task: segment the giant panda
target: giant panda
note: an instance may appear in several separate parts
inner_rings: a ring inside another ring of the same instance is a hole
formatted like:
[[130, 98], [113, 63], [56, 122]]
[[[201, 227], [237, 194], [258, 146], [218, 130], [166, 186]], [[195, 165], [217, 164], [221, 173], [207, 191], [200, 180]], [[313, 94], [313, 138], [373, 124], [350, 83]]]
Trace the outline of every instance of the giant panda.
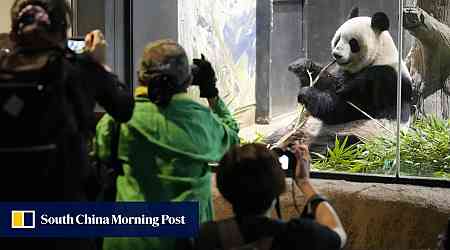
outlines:
[[[399, 58], [396, 46], [389, 32], [389, 20], [386, 14], [381, 12], [376, 13], [371, 17], [360, 17], [358, 9], [353, 9], [348, 20], [337, 29], [331, 42], [331, 54], [335, 61], [335, 67], [334, 72], [325, 71], [314, 86], [301, 87], [297, 100], [306, 107], [310, 114], [326, 124], [339, 124], [364, 119], [369, 119], [366, 114], [376, 119], [382, 119], [395, 120], [397, 113], [397, 77]], [[412, 82], [411, 77], [405, 65], [401, 61], [402, 90], [402, 105], [401, 120], [402, 124], [408, 123], [410, 118], [412, 91]], [[319, 74], [317, 69], [314, 74]]]

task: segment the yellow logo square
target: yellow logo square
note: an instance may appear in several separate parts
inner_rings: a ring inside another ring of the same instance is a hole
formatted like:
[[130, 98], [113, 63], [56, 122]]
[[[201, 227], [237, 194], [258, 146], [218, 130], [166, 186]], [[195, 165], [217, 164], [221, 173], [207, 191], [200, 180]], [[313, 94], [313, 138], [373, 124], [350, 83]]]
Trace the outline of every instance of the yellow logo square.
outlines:
[[11, 213], [11, 228], [14, 229], [34, 229], [35, 227], [35, 211], [32, 210], [28, 211], [23, 211], [13, 210]]

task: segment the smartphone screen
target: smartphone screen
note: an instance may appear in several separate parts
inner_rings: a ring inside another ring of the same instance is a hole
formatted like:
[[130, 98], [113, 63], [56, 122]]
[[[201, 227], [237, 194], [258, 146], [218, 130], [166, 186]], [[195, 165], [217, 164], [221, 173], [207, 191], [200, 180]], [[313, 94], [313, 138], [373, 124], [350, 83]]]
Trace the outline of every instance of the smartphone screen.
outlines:
[[68, 40], [68, 48], [75, 52], [76, 53], [81, 54], [79, 53], [83, 53], [85, 45], [85, 43], [84, 39], [78, 38], [72, 38]]
[[289, 158], [287, 155], [282, 155], [284, 156], [279, 157], [279, 161], [283, 170], [288, 170], [289, 168], [289, 163], [290, 159]]

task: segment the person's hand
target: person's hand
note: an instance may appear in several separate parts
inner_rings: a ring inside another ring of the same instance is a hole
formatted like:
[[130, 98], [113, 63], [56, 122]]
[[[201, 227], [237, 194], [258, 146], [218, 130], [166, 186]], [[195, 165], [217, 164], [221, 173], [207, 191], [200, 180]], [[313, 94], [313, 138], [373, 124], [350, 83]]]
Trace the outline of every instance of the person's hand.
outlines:
[[57, 39], [49, 33], [51, 23], [48, 12], [42, 7], [37, 5], [30, 4], [23, 7], [23, 8], [15, 19], [17, 19], [17, 26], [12, 34], [13, 34], [12, 39], [23, 46], [33, 48], [45, 48], [51, 46], [58, 45], [58, 39]]
[[216, 87], [217, 78], [216, 80], [215, 72], [210, 62], [206, 60], [205, 56], [202, 53], [201, 59], [193, 59], [195, 69], [193, 71], [193, 80], [192, 85], [198, 85], [200, 90], [200, 97], [205, 98], [213, 98], [218, 96], [218, 90]]
[[316, 194], [317, 192], [310, 182], [310, 155], [308, 147], [306, 145], [296, 142], [290, 146], [291, 150], [294, 154], [297, 160], [295, 176], [295, 182], [299, 188], [305, 196], [307, 200]]
[[295, 156], [297, 161], [297, 165], [296, 169], [295, 178], [300, 181], [305, 181], [309, 180], [310, 174], [310, 156], [308, 147], [306, 145], [297, 143], [296, 141], [291, 147], [291, 151], [292, 150]]
[[106, 61], [106, 50], [107, 44], [103, 34], [100, 30], [94, 30], [86, 35], [85, 38], [85, 51], [89, 54], [90, 54], [92, 58], [100, 64], [105, 65]]
[[19, 22], [19, 32], [23, 32], [26, 33], [30, 31], [42, 30], [48, 28], [51, 23], [49, 15], [45, 9], [40, 6], [30, 4], [22, 9], [18, 16]]

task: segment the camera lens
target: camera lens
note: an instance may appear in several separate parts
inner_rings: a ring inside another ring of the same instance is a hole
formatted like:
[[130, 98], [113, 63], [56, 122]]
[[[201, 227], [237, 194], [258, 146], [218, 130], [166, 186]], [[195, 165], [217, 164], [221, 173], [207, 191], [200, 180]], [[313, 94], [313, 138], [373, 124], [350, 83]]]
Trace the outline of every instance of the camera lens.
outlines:
[[25, 15], [20, 19], [20, 23], [25, 24], [23, 25], [28, 25], [33, 23], [34, 21], [34, 16], [32, 15]]
[[197, 65], [193, 64], [192, 66], [191, 64], [191, 71], [192, 75], [194, 75], [198, 74], [199, 70], [199, 67]]

